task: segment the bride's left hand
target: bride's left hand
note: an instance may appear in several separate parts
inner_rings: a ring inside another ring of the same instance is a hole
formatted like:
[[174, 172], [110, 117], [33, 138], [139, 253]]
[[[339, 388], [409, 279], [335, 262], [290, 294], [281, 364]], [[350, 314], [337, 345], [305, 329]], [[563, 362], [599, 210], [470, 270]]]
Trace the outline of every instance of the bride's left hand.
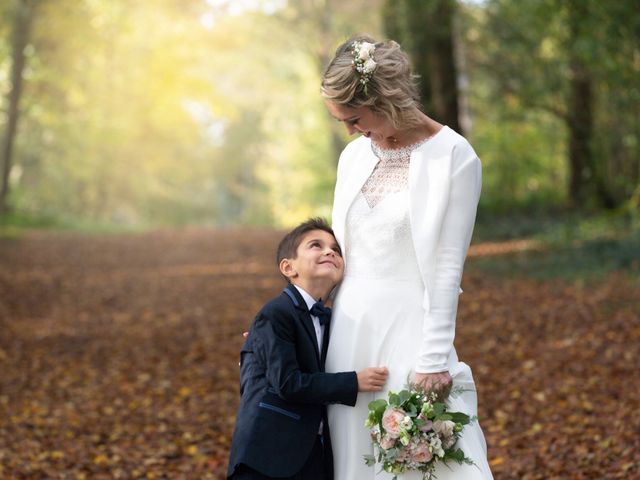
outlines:
[[433, 373], [416, 373], [415, 379], [415, 383], [422, 386], [427, 391], [432, 391], [436, 393], [441, 401], [447, 398], [451, 390], [453, 382], [452, 378], [448, 371], [443, 372]]

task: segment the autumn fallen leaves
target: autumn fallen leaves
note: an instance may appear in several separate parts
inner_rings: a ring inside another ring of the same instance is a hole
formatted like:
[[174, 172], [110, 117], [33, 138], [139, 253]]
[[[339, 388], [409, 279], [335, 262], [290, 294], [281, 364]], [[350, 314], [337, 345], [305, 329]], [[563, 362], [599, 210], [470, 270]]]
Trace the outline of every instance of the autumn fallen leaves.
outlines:
[[[0, 478], [48, 478], [83, 479], [119, 478], [224, 479], [225, 464], [238, 398], [238, 352], [242, 342], [241, 331], [248, 326], [256, 309], [283, 286], [271, 262], [279, 233], [257, 230], [218, 232], [193, 230], [128, 236], [94, 237], [36, 232], [19, 239], [0, 239]], [[640, 405], [637, 367], [640, 357], [639, 280], [620, 272], [594, 282], [503, 278], [476, 271], [471, 258], [463, 283], [456, 343], [460, 357], [472, 366], [479, 390], [479, 415], [488, 441], [490, 458], [496, 479], [616, 479], [640, 477]]]

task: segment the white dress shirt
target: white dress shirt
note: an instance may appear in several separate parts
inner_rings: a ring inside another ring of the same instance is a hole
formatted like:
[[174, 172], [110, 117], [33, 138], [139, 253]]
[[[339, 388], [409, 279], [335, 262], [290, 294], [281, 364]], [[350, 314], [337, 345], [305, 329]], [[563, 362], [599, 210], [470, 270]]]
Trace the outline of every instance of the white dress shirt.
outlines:
[[[319, 318], [316, 316], [310, 314], [314, 327], [318, 344], [318, 350], [322, 355], [322, 343], [324, 330], [324, 326], [320, 324]], [[305, 301], [309, 310], [311, 310], [312, 306], [317, 302], [310, 294], [300, 287], [294, 284], [294, 286], [299, 292]], [[322, 436], [323, 426], [323, 420], [320, 423], [318, 434]]]
[[[322, 350], [322, 345], [324, 329], [324, 326], [320, 324], [319, 318], [317, 316], [311, 315], [316, 335], [318, 346], [318, 350], [321, 354]], [[317, 302], [310, 294], [300, 287], [296, 285], [294, 285], [301, 295], [305, 301], [309, 310], [311, 310], [312, 306]]]

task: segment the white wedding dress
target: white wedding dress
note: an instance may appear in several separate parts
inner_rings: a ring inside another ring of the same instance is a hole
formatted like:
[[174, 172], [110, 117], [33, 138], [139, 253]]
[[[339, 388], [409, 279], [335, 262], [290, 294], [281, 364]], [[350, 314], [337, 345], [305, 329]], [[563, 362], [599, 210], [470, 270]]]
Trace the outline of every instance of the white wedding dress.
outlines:
[[[348, 210], [344, 247], [346, 271], [334, 305], [329, 349], [326, 364], [326, 372], [359, 371], [370, 366], [387, 366], [390, 372], [385, 391], [378, 393], [359, 393], [356, 406], [329, 405], [329, 415], [336, 480], [392, 479], [393, 475], [382, 472], [379, 463], [374, 467], [366, 466], [362, 455], [373, 453], [370, 436], [364, 424], [368, 410], [368, 403], [377, 398], [387, 399], [388, 390], [398, 391], [404, 388], [409, 378], [413, 380], [414, 370], [422, 339], [424, 289], [412, 241], [409, 214], [408, 176], [410, 151], [418, 145], [401, 150], [382, 151], [374, 146], [374, 151], [381, 160]], [[487, 462], [486, 444], [480, 426], [476, 422], [466, 427], [457, 445], [475, 462], [475, 466], [452, 464], [439, 466], [436, 471], [437, 480], [484, 480], [493, 478]], [[448, 401], [451, 411], [462, 411], [470, 415], [477, 415], [477, 399], [470, 367], [458, 361], [454, 348], [448, 362], [455, 383], [470, 391]], [[423, 478], [419, 472], [412, 472], [398, 477], [406, 480]]]

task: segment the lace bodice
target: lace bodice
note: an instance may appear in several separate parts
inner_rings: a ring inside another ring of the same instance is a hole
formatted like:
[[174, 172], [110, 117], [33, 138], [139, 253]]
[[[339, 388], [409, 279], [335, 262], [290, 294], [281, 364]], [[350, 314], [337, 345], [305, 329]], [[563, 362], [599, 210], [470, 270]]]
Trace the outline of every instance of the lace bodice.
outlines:
[[390, 194], [399, 192], [408, 188], [409, 165], [411, 152], [430, 139], [428, 138], [419, 142], [400, 149], [383, 149], [373, 142], [371, 144], [373, 152], [379, 161], [371, 175], [365, 183], [362, 189], [362, 193], [365, 197], [369, 206], [373, 208], [383, 199]]
[[421, 142], [401, 149], [384, 150], [372, 142], [372, 148], [379, 161], [351, 206], [347, 214], [345, 259], [346, 263], [346, 275], [372, 278], [421, 279], [413, 244], [409, 214], [409, 193], [408, 189], [409, 169], [411, 152], [429, 139], [425, 139]]

